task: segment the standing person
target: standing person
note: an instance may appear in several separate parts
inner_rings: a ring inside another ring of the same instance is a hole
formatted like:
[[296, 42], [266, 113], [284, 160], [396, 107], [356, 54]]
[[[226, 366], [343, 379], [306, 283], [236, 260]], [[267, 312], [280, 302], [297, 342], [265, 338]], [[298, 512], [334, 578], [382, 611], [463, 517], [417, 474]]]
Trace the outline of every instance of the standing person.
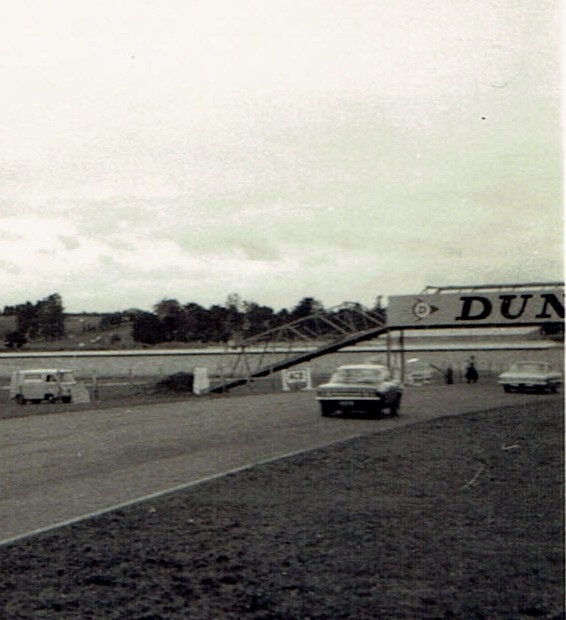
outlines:
[[473, 355], [466, 370], [465, 377], [468, 384], [472, 383], [476, 383], [479, 377], [478, 373], [475, 366], [475, 359]]
[[447, 369], [445, 374], [445, 378], [446, 384], [453, 384], [453, 379], [454, 375], [453, 374], [453, 370], [451, 365], [449, 365]]

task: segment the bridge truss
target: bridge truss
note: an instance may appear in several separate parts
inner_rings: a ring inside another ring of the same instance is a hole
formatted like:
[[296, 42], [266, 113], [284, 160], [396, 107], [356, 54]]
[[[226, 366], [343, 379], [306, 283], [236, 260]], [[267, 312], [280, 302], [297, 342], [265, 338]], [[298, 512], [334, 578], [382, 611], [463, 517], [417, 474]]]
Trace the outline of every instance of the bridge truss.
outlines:
[[212, 385], [207, 392], [224, 392], [234, 387], [248, 383], [255, 378], [266, 377], [276, 372], [363, 341], [372, 339], [387, 331], [384, 312], [377, 310], [369, 310], [357, 303], [344, 303], [339, 306], [298, 319], [279, 327], [268, 330], [235, 344], [228, 348], [216, 373], [217, 377], [216, 385]]

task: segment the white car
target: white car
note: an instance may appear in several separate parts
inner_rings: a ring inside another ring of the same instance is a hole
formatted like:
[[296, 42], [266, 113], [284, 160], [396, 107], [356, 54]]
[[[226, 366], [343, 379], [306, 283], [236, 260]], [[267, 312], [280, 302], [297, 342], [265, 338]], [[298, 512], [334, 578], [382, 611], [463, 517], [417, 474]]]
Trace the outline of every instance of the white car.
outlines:
[[316, 398], [320, 405], [322, 416], [328, 416], [338, 411], [343, 413], [357, 411], [368, 413], [380, 418], [384, 409], [388, 409], [390, 416], [398, 415], [402, 394], [402, 385], [393, 379], [387, 366], [371, 364], [342, 365], [334, 372], [328, 382], [317, 387]]
[[549, 362], [527, 361], [522, 361], [512, 364], [509, 370], [499, 375], [498, 379], [498, 383], [503, 386], [505, 392], [531, 390], [556, 392], [562, 383], [563, 379], [560, 372], [554, 370]]

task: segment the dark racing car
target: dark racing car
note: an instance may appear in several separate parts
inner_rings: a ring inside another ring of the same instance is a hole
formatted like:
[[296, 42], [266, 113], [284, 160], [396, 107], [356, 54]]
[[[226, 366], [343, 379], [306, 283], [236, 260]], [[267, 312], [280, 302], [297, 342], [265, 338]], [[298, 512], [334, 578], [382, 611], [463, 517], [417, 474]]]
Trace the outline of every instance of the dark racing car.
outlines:
[[398, 381], [394, 380], [387, 366], [370, 364], [342, 365], [334, 372], [328, 382], [317, 387], [316, 398], [320, 404], [322, 416], [328, 416], [336, 412], [348, 413], [353, 412], [361, 412], [380, 417], [385, 409], [392, 416], [398, 415], [402, 394], [402, 386]]

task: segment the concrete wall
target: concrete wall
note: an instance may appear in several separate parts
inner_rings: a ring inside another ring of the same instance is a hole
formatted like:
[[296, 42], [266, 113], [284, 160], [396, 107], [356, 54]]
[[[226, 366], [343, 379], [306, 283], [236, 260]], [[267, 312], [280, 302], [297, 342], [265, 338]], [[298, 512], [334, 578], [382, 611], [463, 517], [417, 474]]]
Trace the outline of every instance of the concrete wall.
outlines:
[[[5, 384], [13, 370], [52, 367], [73, 369], [79, 379], [90, 379], [95, 373], [98, 378], [113, 378], [122, 379], [152, 377], [162, 377], [179, 372], [192, 372], [196, 366], [207, 367], [210, 376], [220, 375], [222, 365], [225, 374], [229, 374], [236, 361], [237, 353], [226, 354], [222, 349], [202, 350], [131, 352], [103, 352], [44, 354], [34, 353], [0, 354], [0, 380]], [[564, 361], [563, 347], [549, 343], [542, 343], [541, 348], [531, 345], [523, 349], [486, 348], [485, 343], [478, 342], [477, 347], [447, 348], [440, 350], [409, 350], [405, 352], [405, 361], [417, 358], [416, 366], [432, 364], [441, 368], [451, 365], [456, 372], [463, 371], [471, 355], [475, 356], [476, 366], [481, 373], [497, 373], [507, 368], [513, 361], [526, 359], [552, 362], [556, 368], [563, 371]], [[297, 368], [310, 368], [314, 376], [327, 376], [340, 364], [373, 362], [384, 363], [388, 360], [384, 347], [367, 347], [357, 346], [332, 353], [297, 366]], [[263, 357], [260, 361], [259, 355], [250, 354], [249, 361], [253, 369], [259, 363], [263, 364], [276, 361], [276, 356]], [[400, 359], [399, 354], [393, 354], [391, 361], [394, 366], [399, 365]], [[242, 360], [239, 375], [244, 377], [246, 367]]]

